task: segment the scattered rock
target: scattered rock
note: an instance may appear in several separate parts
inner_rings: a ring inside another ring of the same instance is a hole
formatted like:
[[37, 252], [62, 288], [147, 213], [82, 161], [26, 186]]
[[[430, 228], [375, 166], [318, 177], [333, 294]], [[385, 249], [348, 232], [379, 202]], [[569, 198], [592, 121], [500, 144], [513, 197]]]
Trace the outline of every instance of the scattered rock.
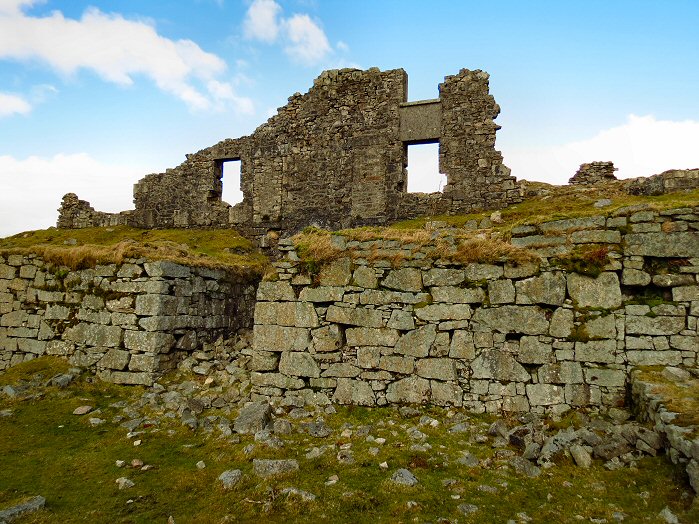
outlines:
[[73, 415], [84, 415], [92, 411], [94, 407], [87, 405], [77, 407], [73, 412]]
[[265, 478], [286, 474], [299, 470], [299, 465], [297, 461], [293, 459], [253, 459], [253, 469], [256, 475], [260, 477]]
[[0, 511], [0, 523], [8, 523], [17, 518], [23, 515], [35, 512], [43, 508], [44, 508], [46, 500], [41, 496], [35, 496], [25, 501]]
[[244, 407], [234, 422], [233, 430], [240, 434], [252, 434], [264, 429], [270, 424], [272, 411], [271, 406], [266, 402], [252, 402]]
[[588, 451], [582, 446], [575, 444], [577, 445], [572, 445], [569, 449], [571, 455], [576, 465], [583, 468], [589, 468], [592, 463], [592, 458]]
[[666, 506], [664, 509], [659, 512], [658, 517], [668, 524], [679, 524], [679, 521], [676, 515]]
[[418, 480], [408, 469], [402, 468], [395, 471], [391, 477], [391, 481], [397, 484], [411, 487], [418, 484]]
[[331, 428], [325, 424], [324, 419], [319, 419], [315, 422], [311, 422], [304, 425], [309, 434], [310, 435], [317, 438], [325, 438], [329, 436], [332, 432]]
[[289, 487], [282, 490], [281, 493], [283, 495], [287, 495], [287, 497], [297, 497], [306, 502], [310, 502], [316, 500], [316, 495], [300, 489], [293, 487]]
[[56, 386], [60, 388], [64, 388], [68, 386], [74, 379], [74, 375], [70, 374], [60, 374], [53, 377], [49, 382], [50, 385]]
[[117, 484], [119, 489], [121, 490], [133, 487], [135, 485], [134, 482], [129, 479], [125, 477], [121, 477], [116, 480], [116, 484]]
[[217, 478], [222, 482], [223, 488], [227, 490], [233, 488], [242, 478], [242, 472], [238, 468], [233, 470], [226, 470]]
[[510, 460], [510, 464], [516, 472], [523, 474], [531, 478], [538, 477], [541, 473], [541, 469], [528, 460], [520, 456], [516, 456]]
[[477, 505], [464, 503], [457, 506], [458, 511], [464, 515], [468, 515], [477, 512], [479, 508], [476, 506]]
[[202, 470], [206, 468], [206, 466], [205, 462], [200, 460], [196, 463], [196, 467], [197, 469]]

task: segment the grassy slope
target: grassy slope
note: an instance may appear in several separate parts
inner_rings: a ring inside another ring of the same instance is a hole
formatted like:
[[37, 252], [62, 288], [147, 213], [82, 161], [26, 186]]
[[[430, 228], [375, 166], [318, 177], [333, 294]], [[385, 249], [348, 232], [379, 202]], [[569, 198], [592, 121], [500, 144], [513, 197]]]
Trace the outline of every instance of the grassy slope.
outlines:
[[49, 261], [76, 269], [93, 266], [99, 263], [121, 262], [125, 257], [135, 258], [144, 257], [153, 260], [165, 259], [200, 266], [237, 268], [244, 271], [262, 272], [267, 264], [266, 258], [259, 253], [251, 242], [230, 229], [185, 229], [151, 230], [138, 229], [125, 226], [68, 230], [53, 228], [22, 233], [0, 240], [0, 253], [38, 253]]
[[[247, 456], [243, 449], [254, 441], [250, 435], [236, 443], [185, 430], [177, 422], [161, 423], [145, 430], [140, 447], [134, 447], [125, 430], [110, 422], [119, 411], [109, 404], [140, 394], [140, 389], [93, 383], [84, 379], [64, 390], [46, 388], [41, 399], [22, 401], [0, 400], [0, 410], [12, 409], [12, 417], [0, 417], [0, 455], [3, 459], [0, 477], [0, 507], [39, 493], [47, 498], [47, 509], [18, 521], [24, 523], [73, 522], [165, 522], [171, 514], [178, 524], [194, 522], [392, 522], [433, 521], [440, 518], [461, 522], [504, 522], [516, 518], [516, 513], [525, 512], [536, 522], [579, 522], [577, 515], [614, 522], [613, 512], [625, 512], [627, 522], [655, 521], [657, 513], [668, 505], [683, 522], [699, 522], [699, 508], [680, 495], [689, 489], [663, 457], [641, 459], [638, 470], [607, 471], [598, 463], [589, 470], [577, 468], [566, 458], [536, 479], [528, 479], [500, 467], [487, 469], [461, 467], [453, 460], [466, 448], [480, 458], [492, 457], [497, 452], [488, 444], [470, 444], [467, 435], [447, 433], [448, 423], [436, 428], [421, 427], [433, 449], [428, 453], [412, 452], [402, 424], [413, 425], [418, 421], [401, 419], [392, 408], [341, 408], [325, 421], [335, 430], [330, 438], [316, 439], [300, 432], [284, 437], [285, 448], [273, 451], [259, 444]], [[275, 480], [258, 480], [252, 472], [252, 458], [298, 458], [301, 471]], [[66, 367], [61, 361], [44, 358], [20, 365], [0, 377], [0, 385], [39, 374], [49, 377]], [[372, 444], [359, 437], [341, 437], [341, 430], [348, 424], [356, 428], [370, 423], [374, 436], [388, 439], [377, 456], [368, 454]], [[407, 466], [421, 482], [414, 488], [399, 488], [387, 481], [392, 471]], [[237, 468], [243, 470], [243, 481], [231, 491], [224, 491], [216, 479], [223, 470]], [[291, 485], [318, 495], [316, 502], [306, 502], [280, 495], [280, 490]], [[341, 466], [336, 459], [337, 445], [351, 443], [356, 463]], [[136, 457], [157, 468], [146, 472], [114, 466], [117, 458], [129, 462]], [[319, 459], [308, 460], [303, 456], [312, 446], [335, 445], [335, 449]], [[74, 408], [84, 403], [97, 407], [102, 413], [79, 417], [71, 414]], [[460, 515], [456, 507], [462, 503], [476, 504], [481, 510], [470, 516]], [[124, 475], [137, 485], [120, 492], [114, 481]], [[109, 422], [94, 428], [87, 423], [91, 415], [105, 419]], [[425, 411], [444, 421], [445, 411], [434, 408]], [[479, 491], [480, 484], [498, 487], [496, 494]], [[340, 476], [336, 485], [327, 486], [323, 483], [333, 474]], [[208, 467], [199, 471], [194, 464], [202, 459]], [[446, 488], [442, 481], [455, 478], [456, 484]], [[382, 471], [378, 465], [387, 460], [389, 471]], [[483, 417], [470, 416], [471, 423], [483, 422]], [[418, 505], [409, 509], [407, 501], [415, 501]]]

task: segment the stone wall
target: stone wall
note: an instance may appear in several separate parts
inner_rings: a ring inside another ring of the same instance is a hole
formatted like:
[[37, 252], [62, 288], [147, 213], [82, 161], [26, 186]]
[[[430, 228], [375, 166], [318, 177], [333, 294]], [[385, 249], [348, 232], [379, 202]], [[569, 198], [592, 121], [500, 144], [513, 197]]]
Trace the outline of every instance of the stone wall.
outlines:
[[69, 193], [63, 196], [59, 212], [59, 218], [57, 224], [57, 228], [70, 229], [75, 229], [91, 227], [104, 227], [122, 225], [127, 225], [133, 223], [133, 212], [127, 211], [117, 213], [109, 213], [96, 211], [87, 201], [79, 199], [77, 195], [73, 193]]
[[150, 262], [135, 260], [119, 265], [112, 264], [76, 271], [53, 267], [36, 256], [0, 255], [0, 370], [41, 355], [58, 355], [66, 357], [75, 365], [95, 370], [104, 380], [128, 384], [150, 384], [158, 374], [174, 367], [179, 359], [220, 336], [226, 337], [240, 329], [251, 326], [255, 284], [226, 271], [189, 267], [168, 262]]
[[573, 177], [569, 179], [569, 184], [590, 185], [595, 185], [612, 180], [617, 180], [613, 172], [617, 170], [614, 166], [613, 162], [593, 162], [581, 164], [578, 170]]
[[[352, 69], [324, 71], [305, 95], [294, 94], [286, 105], [250, 136], [226, 140], [189, 156], [183, 164], [164, 173], [148, 175], [134, 186], [135, 210], [127, 218], [131, 225], [146, 228], [189, 227], [235, 227], [247, 236], [262, 240], [297, 231], [308, 225], [337, 229], [438, 213], [463, 213], [478, 209], [501, 208], [521, 200], [514, 178], [502, 163], [502, 155], [494, 149], [497, 126], [493, 121], [501, 110], [489, 93], [488, 73], [463, 69], [457, 75], [447, 76], [439, 88], [439, 99], [407, 103], [407, 76], [402, 69], [383, 71], [374, 68], [364, 71]], [[439, 168], [448, 178], [443, 193], [407, 194], [407, 145], [427, 142], [440, 142]], [[229, 160], [240, 160], [243, 201], [232, 207], [221, 200], [223, 163]], [[58, 227], [82, 227], [99, 224], [102, 217], [63, 205]]]
[[[560, 412], [579, 406], [612, 406], [624, 404], [629, 370], [638, 365], [696, 366], [699, 349], [699, 207], [656, 212], [644, 205], [620, 209], [611, 214], [516, 227], [512, 244], [528, 248], [540, 255], [540, 263], [455, 264], [428, 256], [435, 246], [403, 245], [396, 240], [351, 241], [338, 235], [332, 238], [345, 255], [312, 277], [304, 274], [304, 265], [289, 242], [282, 242], [288, 258], [277, 263], [278, 281], [262, 282], [257, 291], [251, 380], [257, 397], [285, 397], [291, 402], [336, 402], [346, 404], [430, 403], [458, 406], [481, 412], [511, 411]], [[582, 262], [598, 262], [600, 273], [594, 277], [574, 272]], [[400, 268], [392, 268], [390, 257], [401, 257]]]
[[688, 169], [684, 170], [669, 170], [659, 174], [648, 177], [643, 177], [625, 180], [624, 183], [626, 189], [630, 194], [651, 196], [680, 191], [687, 191], [699, 189], [699, 169]]

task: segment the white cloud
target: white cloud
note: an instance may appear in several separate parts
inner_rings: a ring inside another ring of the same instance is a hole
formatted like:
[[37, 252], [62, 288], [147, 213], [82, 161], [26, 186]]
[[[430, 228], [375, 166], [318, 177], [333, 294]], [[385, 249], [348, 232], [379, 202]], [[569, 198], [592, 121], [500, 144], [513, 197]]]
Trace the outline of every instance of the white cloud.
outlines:
[[278, 37], [280, 25], [278, 18], [282, 10], [281, 6], [273, 0], [254, 0], [246, 13], [243, 25], [244, 36], [248, 39], [262, 41], [268, 43], [274, 43]]
[[17, 114], [28, 114], [32, 109], [32, 105], [26, 100], [20, 96], [12, 94], [0, 92], [0, 118]]
[[184, 101], [193, 109], [210, 109], [213, 104], [204, 91], [203, 85], [220, 75], [226, 68], [226, 63], [216, 55], [203, 50], [191, 40], [171, 40], [160, 35], [151, 23], [124, 19], [121, 15], [104, 13], [95, 8], [88, 8], [79, 20], [65, 18], [61, 12], [55, 11], [48, 16], [39, 17], [27, 15], [20, 9], [33, 4], [33, 0], [0, 0], [0, 59], [11, 59], [23, 61], [37, 60], [45, 63], [61, 74], [71, 75], [82, 69], [92, 70], [106, 81], [125, 86], [133, 85], [135, 76], [148, 77], [161, 89]]
[[[273, 44], [281, 41], [284, 47], [284, 51], [295, 61], [307, 65], [314, 65], [320, 62], [333, 51], [323, 29], [306, 14], [295, 14], [288, 18], [282, 17], [282, 7], [273, 0], [254, 0], [247, 12], [243, 24], [243, 34], [246, 39], [261, 41], [269, 44]], [[341, 42], [341, 48], [346, 51], [347, 45]]]
[[146, 174], [153, 171], [152, 166], [133, 166], [104, 164], [84, 153], [73, 154], [60, 154], [47, 158], [33, 156], [23, 159], [18, 159], [11, 156], [0, 156], [0, 187], [4, 188], [0, 194], [0, 237], [32, 229], [42, 229], [55, 225], [62, 196], [69, 192], [77, 193], [80, 198], [89, 201], [96, 210], [114, 212], [133, 209], [132, 185]]
[[323, 59], [331, 50], [327, 37], [321, 28], [307, 15], [302, 15], [296, 14], [286, 21], [284, 25], [288, 36], [289, 42], [285, 47], [285, 52], [291, 57], [297, 61], [309, 65], [313, 65]]
[[699, 168], [699, 122], [690, 120], [680, 121], [658, 120], [652, 115], [643, 116], [629, 115], [626, 122], [618, 126], [601, 131], [591, 138], [556, 146], [537, 148], [503, 148], [504, 161], [518, 179], [536, 180], [557, 184], [564, 184], [574, 175], [580, 164], [595, 161], [612, 161], [618, 169], [616, 176], [621, 179], [656, 174], [669, 169]]
[[336, 48], [341, 51], [346, 52], [350, 51], [349, 50], [349, 45], [343, 41], [338, 41], [336, 45]]
[[215, 80], [210, 80], [207, 85], [207, 89], [214, 99], [218, 108], [222, 110], [231, 105], [237, 113], [250, 115], [254, 113], [254, 103], [248, 98], [238, 96], [235, 92], [233, 86], [230, 82], [222, 82]]

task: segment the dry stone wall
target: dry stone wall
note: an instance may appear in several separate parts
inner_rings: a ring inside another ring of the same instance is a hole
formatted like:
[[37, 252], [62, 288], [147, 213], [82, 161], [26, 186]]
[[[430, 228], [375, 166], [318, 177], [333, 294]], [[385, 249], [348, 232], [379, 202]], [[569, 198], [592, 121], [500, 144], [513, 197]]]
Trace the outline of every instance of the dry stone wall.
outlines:
[[225, 271], [190, 267], [163, 261], [155, 262], [135, 260], [119, 265], [112, 264], [76, 271], [53, 267], [37, 256], [8, 255], [0, 257], [0, 370], [42, 355], [57, 355], [65, 357], [75, 365], [95, 370], [103, 380], [125, 384], [151, 384], [157, 375], [174, 367], [179, 359], [221, 336], [227, 337], [240, 329], [251, 327], [255, 283]]
[[[624, 404], [629, 371], [637, 365], [696, 366], [699, 349], [699, 207], [656, 212], [644, 205], [622, 209], [610, 214], [515, 228], [513, 243], [539, 253], [541, 263], [516, 265], [510, 263], [457, 265], [427, 256], [434, 246], [417, 247], [387, 240], [356, 242], [336, 235], [334, 245], [346, 249], [346, 256], [324, 267], [313, 279], [305, 274], [292, 244], [284, 242], [287, 258], [277, 263], [278, 281], [262, 282], [257, 290], [251, 381], [259, 398], [284, 397], [290, 402], [374, 405], [427, 402], [464, 407], [477, 412], [515, 411], [560, 412], [579, 406], [615, 406]], [[601, 273], [594, 277], [574, 272], [580, 246], [606, 256]], [[397, 269], [384, 259], [397, 255], [403, 260]]]

